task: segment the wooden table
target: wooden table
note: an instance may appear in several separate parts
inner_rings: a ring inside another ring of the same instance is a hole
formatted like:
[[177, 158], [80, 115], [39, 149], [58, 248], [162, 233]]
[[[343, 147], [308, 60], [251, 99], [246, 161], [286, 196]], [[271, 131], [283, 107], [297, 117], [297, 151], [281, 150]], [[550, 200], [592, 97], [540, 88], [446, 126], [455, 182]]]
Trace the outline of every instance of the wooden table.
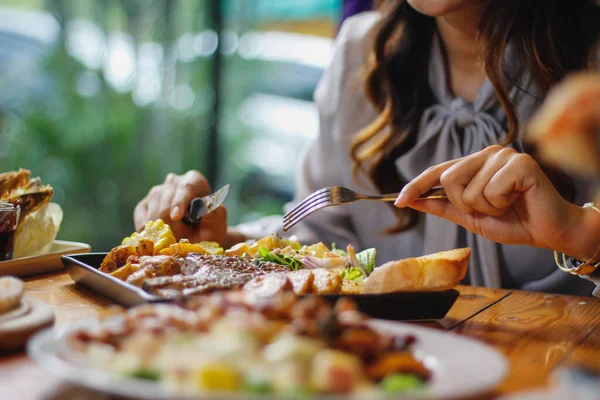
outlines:
[[[481, 340], [495, 347], [507, 356], [511, 367], [507, 377], [493, 392], [483, 395], [480, 399], [497, 397], [508, 393], [547, 385], [549, 374], [557, 367], [570, 364], [585, 365], [600, 371], [600, 299], [461, 286], [461, 296], [443, 320], [424, 324]], [[46, 400], [69, 398], [86, 399], [109, 398], [100, 394], [77, 388], [55, 378], [39, 368], [22, 353], [0, 356], [0, 399], [42, 399]], [[60, 325], [95, 315], [103, 309], [111, 305], [110, 301], [74, 284], [66, 273], [57, 273], [31, 278], [26, 281], [27, 292], [52, 305], [56, 314], [56, 324]]]

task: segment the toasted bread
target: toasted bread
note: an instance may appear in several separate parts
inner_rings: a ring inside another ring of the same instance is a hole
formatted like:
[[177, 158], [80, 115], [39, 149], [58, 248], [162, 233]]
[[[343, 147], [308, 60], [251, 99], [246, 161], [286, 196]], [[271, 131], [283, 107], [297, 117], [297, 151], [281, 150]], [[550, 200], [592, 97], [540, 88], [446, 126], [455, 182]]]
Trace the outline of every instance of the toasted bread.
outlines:
[[[19, 188], [13, 190], [0, 197], [0, 200], [19, 204], [21, 208], [20, 220], [23, 221], [27, 215], [41, 208], [41, 206], [50, 201], [54, 194], [53, 188], [49, 185], [43, 185], [45, 186], [34, 187], [22, 190]], [[27, 188], [28, 184], [24, 186]]]
[[462, 248], [419, 257], [389, 262], [375, 269], [363, 284], [362, 294], [401, 292], [441, 291], [450, 289], [458, 285], [465, 275], [469, 264], [470, 248]]
[[30, 178], [31, 174], [29, 170], [23, 169], [18, 170], [20, 171], [12, 171], [0, 173], [0, 197], [1, 197], [18, 188], [20, 188], [28, 185]]
[[23, 221], [27, 215], [39, 209], [53, 197], [54, 191], [52, 187], [48, 185], [41, 185], [41, 181], [39, 177], [31, 179], [31, 171], [24, 169], [20, 169], [17, 171], [12, 171], [0, 173], [0, 201], [8, 202], [20, 205], [20, 220]]

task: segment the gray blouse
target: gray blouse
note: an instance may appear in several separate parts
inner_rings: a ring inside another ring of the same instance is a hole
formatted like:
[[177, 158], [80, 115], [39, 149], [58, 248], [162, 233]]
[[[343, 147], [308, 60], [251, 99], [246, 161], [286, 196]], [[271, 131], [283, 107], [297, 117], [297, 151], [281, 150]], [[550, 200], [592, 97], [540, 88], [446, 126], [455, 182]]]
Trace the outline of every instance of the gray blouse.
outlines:
[[[421, 215], [418, 224], [410, 230], [395, 235], [385, 235], [382, 230], [395, 224], [396, 216], [388, 205], [382, 203], [358, 202], [350, 205], [326, 208], [313, 214], [289, 232], [307, 243], [319, 241], [334, 243], [339, 247], [351, 243], [358, 249], [376, 247], [378, 264], [391, 260], [413, 257], [449, 249], [468, 246], [473, 250], [466, 282], [479, 286], [513, 288], [526, 290], [589, 295], [595, 286], [590, 282], [567, 274], [557, 269], [551, 251], [526, 246], [502, 245], [476, 235], [452, 223], [431, 215]], [[378, 113], [366, 98], [360, 77], [369, 47], [369, 34], [378, 19], [378, 13], [368, 12], [347, 19], [339, 33], [332, 63], [323, 76], [314, 94], [320, 117], [320, 135], [304, 152], [296, 178], [296, 203], [320, 188], [337, 185], [348, 187], [363, 193], [377, 193], [377, 188], [365, 177], [353, 178], [349, 150], [354, 134], [377, 118]], [[439, 102], [426, 110], [421, 119], [416, 146], [395, 161], [397, 172], [405, 181], [410, 181], [428, 167], [476, 152], [499, 142], [506, 129], [506, 118], [489, 80], [485, 81], [472, 104], [462, 99], [453, 97], [447, 90], [446, 77], [440, 44], [436, 37], [433, 44], [428, 73], [430, 86]], [[526, 121], [540, 104], [542, 97], [528, 74], [512, 61], [511, 49], [507, 48], [505, 59], [510, 75], [519, 78], [509, 91], [520, 121]], [[281, 216], [274, 216], [238, 226], [239, 230], [250, 237], [260, 237], [273, 232], [281, 233]], [[587, 192], [587, 187], [578, 187], [576, 203], [583, 204]], [[519, 139], [513, 146], [522, 152], [522, 144]]]

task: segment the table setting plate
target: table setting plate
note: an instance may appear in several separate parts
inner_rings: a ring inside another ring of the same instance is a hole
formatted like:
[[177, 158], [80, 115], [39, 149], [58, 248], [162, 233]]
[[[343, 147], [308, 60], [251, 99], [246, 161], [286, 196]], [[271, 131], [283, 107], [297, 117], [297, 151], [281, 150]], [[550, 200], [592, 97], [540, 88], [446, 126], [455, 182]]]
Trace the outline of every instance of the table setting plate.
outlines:
[[88, 253], [91, 248], [89, 244], [78, 242], [58, 240], [54, 240], [48, 253], [36, 256], [23, 257], [0, 262], [0, 276], [4, 276], [9, 275], [19, 277], [24, 277], [58, 271], [64, 268], [61, 260], [61, 256], [71, 254]]
[[54, 324], [54, 312], [51, 306], [36, 298], [26, 293], [21, 300], [20, 304], [13, 310], [0, 315], [0, 352], [5, 351], [12, 351], [24, 348], [29, 338], [42, 329]]
[[[502, 354], [484, 343], [458, 335], [433, 329], [395, 321], [371, 320], [375, 329], [397, 335], [413, 334], [417, 339], [414, 349], [415, 355], [422, 360], [433, 373], [426, 389], [415, 398], [442, 399], [459, 399], [485, 393], [493, 389], [506, 376], [508, 365], [506, 359]], [[155, 382], [113, 374], [102, 370], [84, 366], [77, 362], [78, 356], [69, 346], [67, 337], [75, 329], [92, 329], [98, 324], [95, 319], [61, 329], [48, 329], [39, 333], [30, 340], [27, 347], [29, 356], [39, 364], [42, 368], [71, 383], [114, 395], [157, 400], [206, 398], [248, 399], [248, 393], [224, 393], [205, 396], [175, 393]], [[273, 399], [272, 395], [252, 398]], [[339, 399], [350, 399], [351, 397], [337, 397]], [[394, 396], [394, 398], [411, 398], [407, 397]], [[325, 399], [334, 397], [318, 396]]]

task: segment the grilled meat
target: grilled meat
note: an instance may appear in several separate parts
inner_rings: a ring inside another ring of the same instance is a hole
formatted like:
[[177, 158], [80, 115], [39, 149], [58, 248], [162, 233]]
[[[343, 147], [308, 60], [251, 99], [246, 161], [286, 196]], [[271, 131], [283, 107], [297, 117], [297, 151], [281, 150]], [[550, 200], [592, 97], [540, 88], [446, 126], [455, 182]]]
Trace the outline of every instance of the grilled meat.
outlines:
[[281, 291], [285, 291], [291, 289], [296, 294], [337, 294], [341, 292], [342, 288], [342, 280], [337, 273], [323, 269], [315, 269], [311, 270], [306, 270], [288, 271], [285, 275], [279, 274], [270, 274], [267, 276], [278, 275], [286, 277], [290, 284], [286, 284], [279, 278], [273, 278], [273, 280], [266, 280], [262, 276], [254, 279], [243, 287], [245, 291], [256, 291], [261, 293], [265, 293], [269, 290], [263, 288], [266, 285], [273, 286], [277, 284], [281, 286]]
[[313, 273], [312, 292], [320, 294], [332, 294], [339, 293], [342, 288], [342, 280], [338, 274], [329, 271], [325, 269], [315, 269], [310, 271]]
[[259, 296], [271, 296], [284, 291], [292, 291], [293, 289], [292, 283], [286, 274], [278, 273], [271, 273], [271, 274], [260, 276], [255, 278], [244, 285], [243, 290], [252, 294]]
[[344, 279], [342, 282], [342, 286], [341, 293], [349, 295], [352, 295], [361, 294], [363, 283], [362, 281], [358, 281], [348, 280]]
[[269, 273], [278, 272], [284, 273], [288, 271], [287, 267], [274, 263], [264, 262], [257, 264], [235, 257], [212, 255], [203, 255], [191, 252], [187, 257], [172, 258], [178, 259], [180, 270], [180, 275], [172, 276], [164, 276], [146, 279], [143, 284], [143, 289], [150, 293], [164, 297], [172, 297], [174, 293], [184, 295], [192, 295], [225, 289], [238, 289], [248, 282], [255, 278]]
[[297, 294], [303, 294], [310, 293], [313, 285], [314, 277], [313, 273], [309, 270], [299, 270], [295, 271], [292, 271], [287, 274], [288, 279], [290, 280], [293, 286], [293, 291]]
[[120, 268], [128, 268], [128, 271], [136, 271], [121, 279], [129, 283], [142, 288], [148, 293], [164, 298], [197, 295], [220, 290], [243, 289], [247, 292], [262, 293], [284, 291], [292, 291], [297, 294], [328, 294], [343, 292], [342, 280], [336, 272], [321, 269], [290, 271], [287, 266], [270, 262], [252, 261], [233, 256], [190, 253], [186, 256], [170, 255], [141, 256], [132, 246], [121, 246], [114, 249], [111, 257], [107, 257], [100, 270], [117, 276]]
[[156, 277], [165, 277], [175, 275], [181, 273], [181, 259], [177, 257], [166, 256], [162, 255], [158, 255], [156, 256], [142, 256], [139, 260], [139, 269], [128, 277], [126, 282], [137, 286], [141, 286], [149, 279]]

